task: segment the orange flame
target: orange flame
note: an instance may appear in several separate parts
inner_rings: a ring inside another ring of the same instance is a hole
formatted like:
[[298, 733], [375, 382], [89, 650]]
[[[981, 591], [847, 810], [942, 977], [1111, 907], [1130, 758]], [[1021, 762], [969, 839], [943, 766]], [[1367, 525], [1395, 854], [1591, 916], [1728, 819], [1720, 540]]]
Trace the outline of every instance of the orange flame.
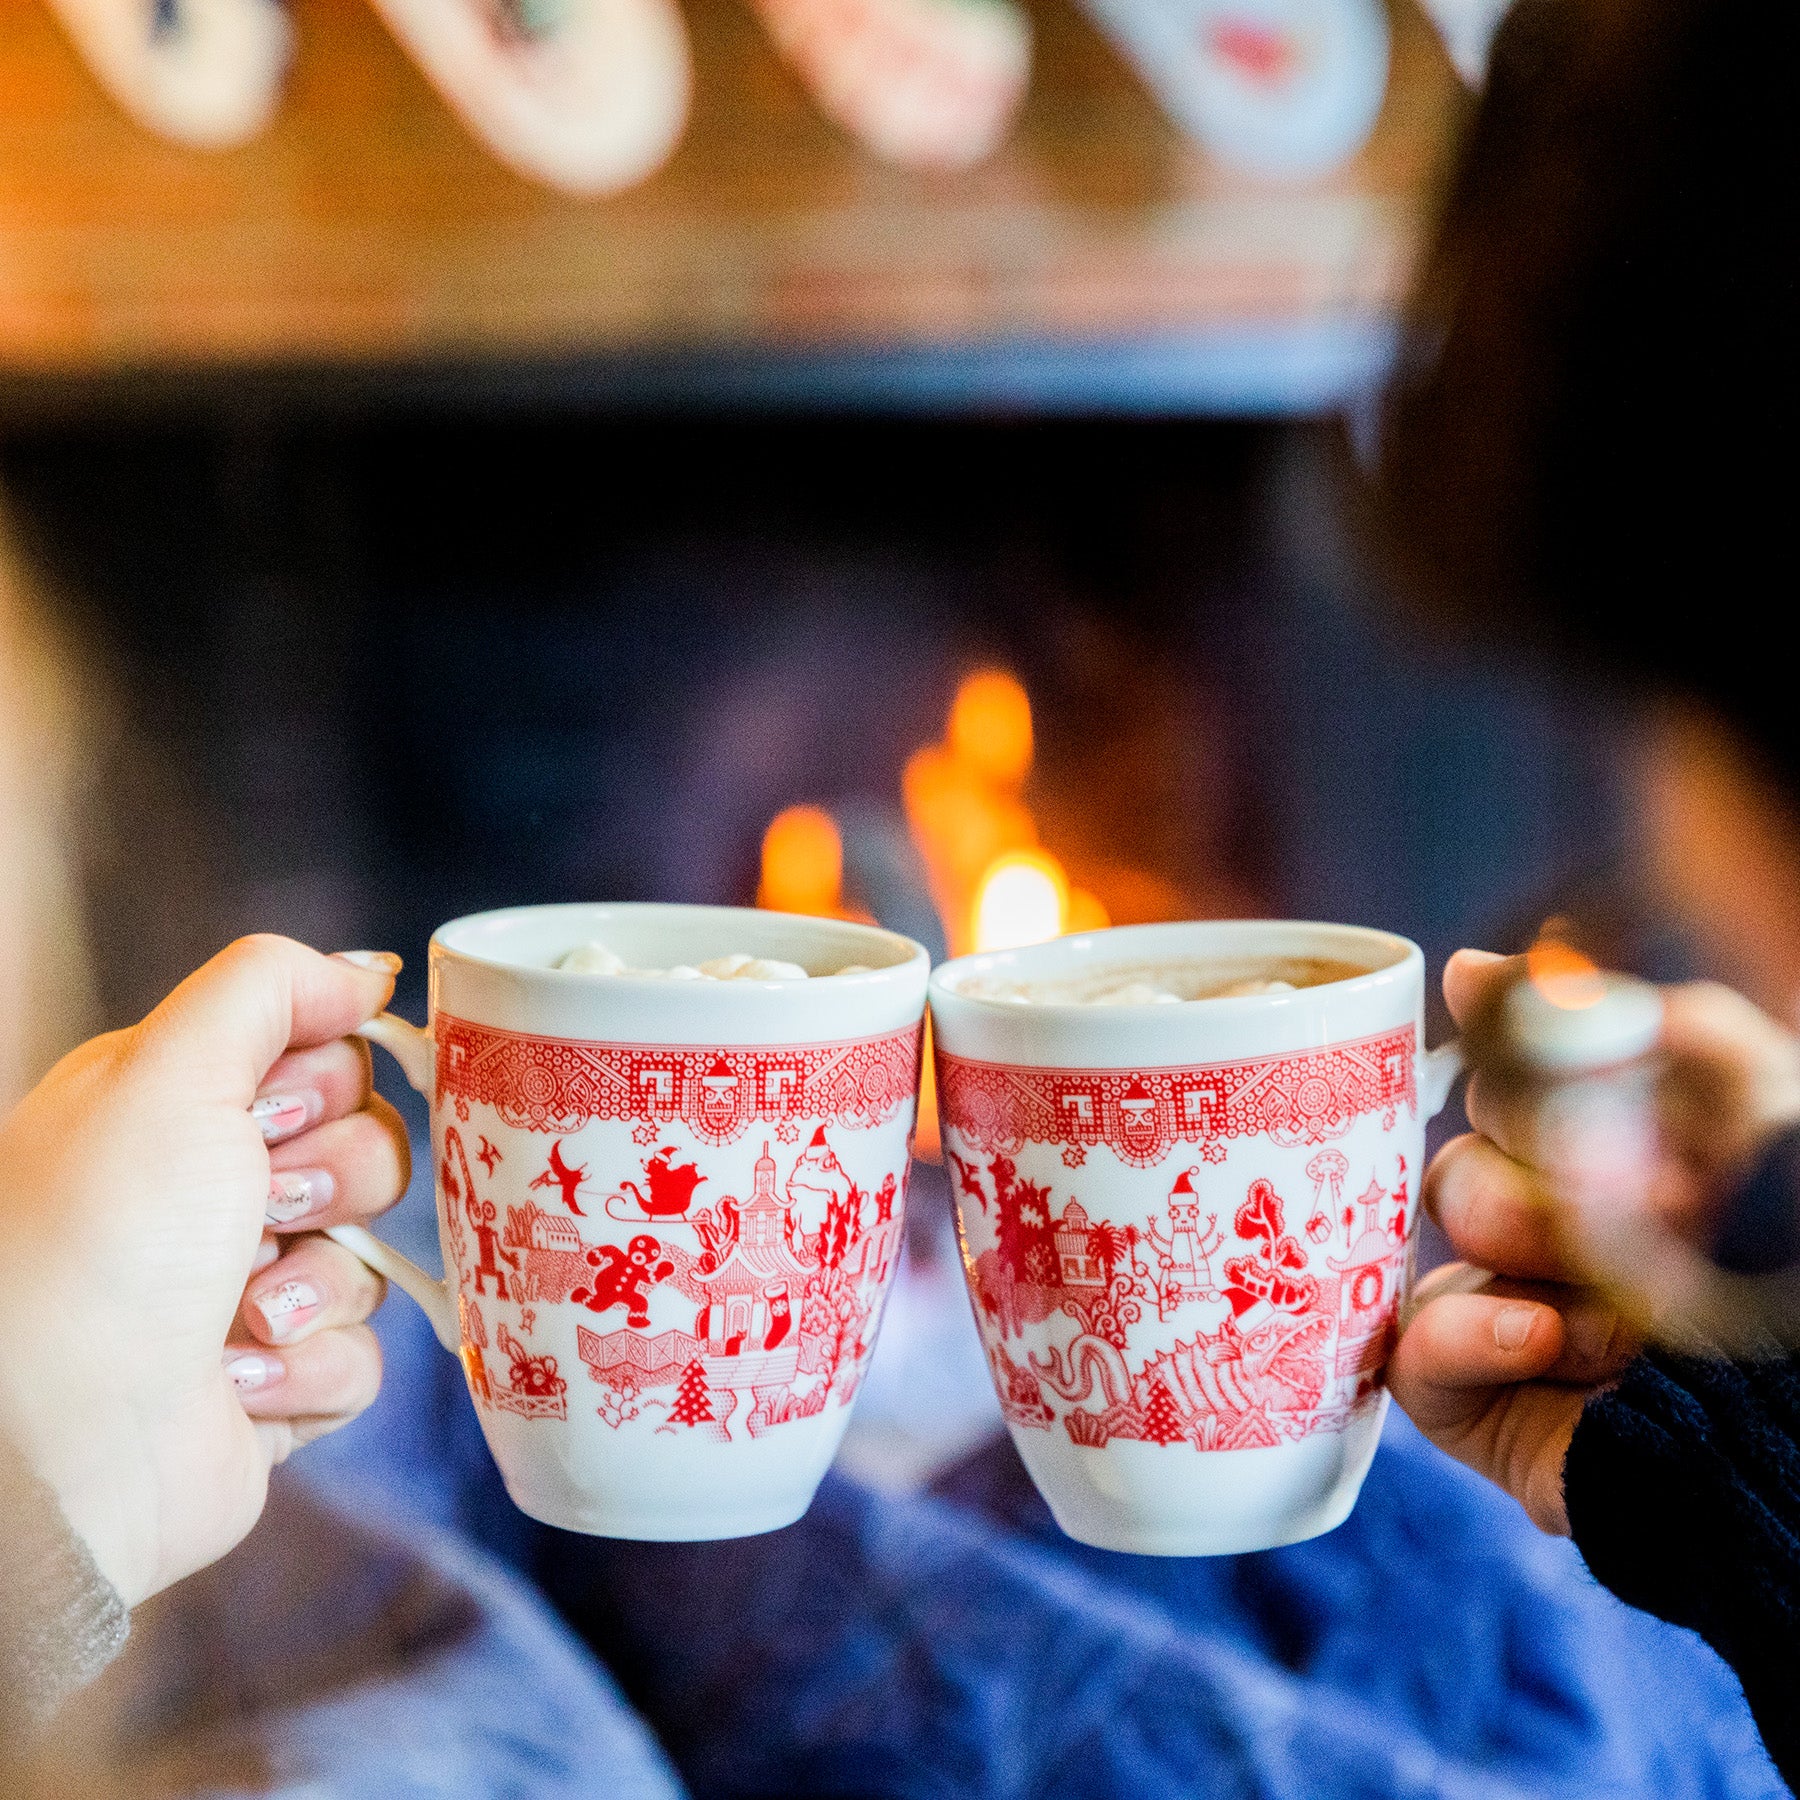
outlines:
[[1527, 973], [1532, 984], [1548, 1003], [1562, 1010], [1583, 1010], [1599, 1002], [1606, 994], [1605, 976], [1593, 961], [1569, 944], [1555, 937], [1543, 936], [1526, 952]]
[[801, 805], [786, 808], [769, 824], [762, 841], [761, 878], [756, 905], [772, 910], [829, 917], [841, 912], [843, 860], [841, 835], [833, 816], [817, 806]]
[[1071, 897], [1066, 873], [1057, 859], [1042, 850], [1013, 851], [997, 858], [983, 875], [976, 891], [972, 933], [977, 951], [1008, 949], [1050, 940], [1066, 931]]
[[987, 781], [1003, 789], [1017, 790], [1030, 768], [1033, 755], [1033, 724], [1029, 698], [1018, 679], [1006, 671], [986, 670], [969, 675], [960, 685], [951, 710], [947, 735], [951, 752]]

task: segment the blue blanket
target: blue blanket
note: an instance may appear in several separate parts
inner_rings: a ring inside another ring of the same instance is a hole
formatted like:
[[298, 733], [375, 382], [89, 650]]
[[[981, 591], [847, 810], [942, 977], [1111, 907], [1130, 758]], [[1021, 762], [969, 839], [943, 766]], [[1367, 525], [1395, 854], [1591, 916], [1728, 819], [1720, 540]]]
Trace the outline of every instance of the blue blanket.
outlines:
[[1785, 1791], [1760, 1748], [1733, 1676], [1697, 1638], [1622, 1606], [1590, 1580], [1570, 1544], [1539, 1535], [1514, 1503], [1434, 1450], [1395, 1413], [1357, 1509], [1345, 1527], [1311, 1543], [1236, 1559], [1156, 1560], [1086, 1550], [1061, 1537], [1004, 1442], [980, 1452], [920, 1497], [884, 1497], [833, 1476], [804, 1522], [768, 1537], [712, 1545], [628, 1546], [530, 1527], [502, 1497], [452, 1361], [437, 1351], [411, 1309], [385, 1309], [390, 1384], [371, 1416], [312, 1454], [314, 1478], [369, 1503], [450, 1524], [537, 1577], [654, 1728], [696, 1797], [859, 1796], [1140, 1800], [1192, 1796], [1772, 1796]]

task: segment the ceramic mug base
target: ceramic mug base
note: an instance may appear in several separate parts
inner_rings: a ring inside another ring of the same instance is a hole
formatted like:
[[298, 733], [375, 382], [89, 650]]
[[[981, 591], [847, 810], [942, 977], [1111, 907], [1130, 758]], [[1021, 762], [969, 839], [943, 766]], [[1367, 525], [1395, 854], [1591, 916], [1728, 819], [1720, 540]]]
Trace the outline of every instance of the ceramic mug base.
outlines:
[[1377, 1445], [1389, 1397], [1385, 1391], [1343, 1430], [1268, 1449], [1205, 1452], [1126, 1441], [1095, 1449], [1057, 1441], [1042, 1433], [1014, 1431], [1013, 1438], [1060, 1528], [1071, 1538], [1093, 1547], [1132, 1554], [1178, 1557], [1237, 1554], [1271, 1549], [1319, 1536], [1343, 1523], [1353, 1509]]
[[509, 1496], [520, 1510], [539, 1522], [582, 1535], [643, 1542], [708, 1542], [761, 1535], [790, 1526], [803, 1517], [812, 1502], [812, 1492], [783, 1498], [779, 1504], [766, 1502], [754, 1510], [741, 1507], [660, 1508], [655, 1511], [611, 1508], [595, 1504], [572, 1506], [520, 1490], [509, 1481], [506, 1485]]

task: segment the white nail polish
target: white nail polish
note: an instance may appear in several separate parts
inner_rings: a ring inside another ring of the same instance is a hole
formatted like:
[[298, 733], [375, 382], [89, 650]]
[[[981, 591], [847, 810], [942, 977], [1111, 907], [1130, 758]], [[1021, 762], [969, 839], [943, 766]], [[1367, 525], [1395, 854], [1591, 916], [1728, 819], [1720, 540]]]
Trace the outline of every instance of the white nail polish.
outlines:
[[344, 961], [362, 970], [387, 974], [397, 974], [403, 966], [401, 957], [390, 951], [350, 950], [333, 953], [335, 959]]
[[275, 1227], [288, 1226], [314, 1213], [323, 1211], [332, 1197], [333, 1182], [328, 1172], [320, 1169], [279, 1172], [272, 1177], [265, 1212], [265, 1223]]
[[244, 1393], [267, 1387], [281, 1376], [283, 1368], [278, 1359], [255, 1352], [228, 1352], [224, 1363], [225, 1371], [237, 1392]]
[[269, 1095], [255, 1100], [249, 1109], [250, 1115], [260, 1127], [265, 1143], [273, 1144], [294, 1136], [306, 1126], [311, 1116], [312, 1107], [307, 1095]]
[[266, 1322], [270, 1335], [278, 1341], [286, 1341], [305, 1321], [305, 1316], [318, 1307], [321, 1301], [320, 1293], [311, 1283], [300, 1280], [290, 1280], [257, 1297], [254, 1303]]

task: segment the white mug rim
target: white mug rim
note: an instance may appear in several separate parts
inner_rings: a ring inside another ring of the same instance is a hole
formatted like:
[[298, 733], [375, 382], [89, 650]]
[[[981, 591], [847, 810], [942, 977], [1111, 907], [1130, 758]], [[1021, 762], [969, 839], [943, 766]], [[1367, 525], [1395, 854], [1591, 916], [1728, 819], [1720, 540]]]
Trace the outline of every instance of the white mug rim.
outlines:
[[[1166, 1012], [1165, 1006], [1102, 1008], [1078, 1001], [1031, 1001], [1028, 1006], [994, 996], [968, 993], [958, 983], [977, 976], [1003, 971], [1017, 979], [1049, 978], [1075, 972], [1066, 966], [1100, 943], [1119, 947], [1118, 968], [1133, 967], [1128, 946], [1198, 932], [1244, 941], [1243, 955], [1284, 954], [1283, 948], [1267, 944], [1272, 933], [1287, 939], [1305, 934], [1368, 946], [1387, 956], [1351, 976], [1290, 991], [1181, 1000], [1182, 1016], [1227, 1017], [1319, 999], [1353, 998], [1385, 988], [1423, 971], [1424, 953], [1414, 941], [1380, 928], [1290, 918], [1181, 921], [1105, 928], [1011, 949], [972, 953], [945, 961], [932, 971], [928, 990], [934, 1006], [942, 999], [983, 1012], [1017, 1018], [1022, 1014], [1057, 1022]], [[1366, 958], [1346, 955], [1344, 961], [1362, 961]], [[1039, 972], [1032, 964], [1050, 964]], [[1307, 954], [1295, 948], [1285, 954]]]
[[[610, 974], [514, 960], [499, 954], [483, 954], [455, 937], [559, 913], [602, 920], [621, 916], [634, 921], [738, 921], [751, 936], [766, 935], [772, 925], [801, 927], [824, 942], [891, 958], [856, 973], [793, 979], [743, 979], [703, 983], [709, 996], [728, 1008], [777, 995], [801, 994], [828, 980], [834, 992], [866, 992], [913, 980], [930, 967], [926, 947], [887, 928], [852, 921], [748, 907], [726, 907], [695, 903], [603, 901], [531, 903], [462, 914], [437, 926], [429, 939], [428, 954], [433, 960], [501, 972], [552, 991], [580, 990], [644, 992], [650, 985], [667, 986], [665, 978], [636, 972]], [[866, 960], [850, 954], [848, 961]]]

